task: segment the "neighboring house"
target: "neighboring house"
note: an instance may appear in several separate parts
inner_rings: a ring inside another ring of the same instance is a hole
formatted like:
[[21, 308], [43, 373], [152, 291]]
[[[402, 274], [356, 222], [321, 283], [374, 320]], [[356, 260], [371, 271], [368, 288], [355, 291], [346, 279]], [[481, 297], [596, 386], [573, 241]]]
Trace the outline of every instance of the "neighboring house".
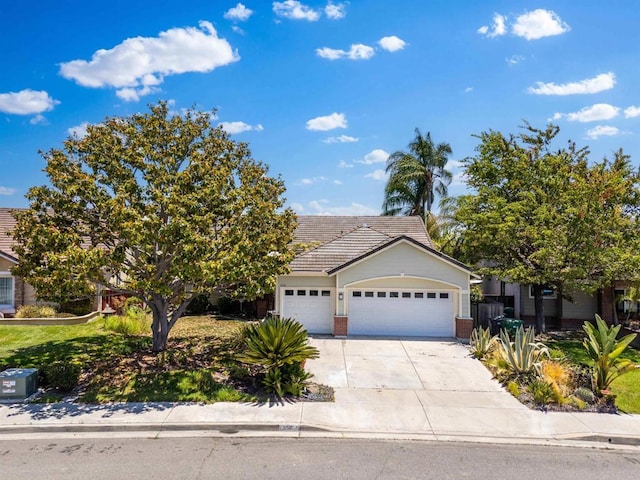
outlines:
[[278, 277], [274, 308], [281, 317], [292, 317], [301, 322], [311, 334], [396, 336], [468, 337], [472, 323], [470, 316], [470, 280], [473, 275], [469, 267], [447, 256], [435, 249], [428, 235], [424, 224], [419, 217], [365, 216], [299, 216], [295, 242], [301, 246], [301, 251], [291, 263], [291, 274]]
[[[544, 290], [544, 303], [545, 321], [548, 328], [570, 329], [579, 328], [586, 320], [593, 321], [596, 313], [609, 323], [613, 322], [614, 314], [620, 316], [625, 315], [627, 310], [637, 307], [629, 302], [620, 302], [615, 299], [624, 295], [628, 288], [628, 282], [616, 281], [613, 290], [609, 288], [599, 290], [594, 295], [581, 291], [572, 292], [564, 298], [553, 289]], [[482, 284], [482, 289], [486, 301], [494, 301], [503, 303], [505, 307], [512, 307], [514, 311], [514, 317], [524, 320], [526, 324], [535, 324], [535, 314], [533, 294], [531, 285], [503, 282], [494, 277], [484, 277]]]
[[6, 208], [0, 208], [0, 313], [6, 316], [10, 316], [14, 314], [19, 306], [35, 304], [36, 300], [35, 290], [30, 285], [25, 283], [18, 277], [14, 277], [11, 273], [11, 268], [17, 264], [18, 260], [17, 256], [13, 250], [14, 240], [6, 234], [11, 231], [15, 225], [15, 220], [11, 214], [12, 209]]

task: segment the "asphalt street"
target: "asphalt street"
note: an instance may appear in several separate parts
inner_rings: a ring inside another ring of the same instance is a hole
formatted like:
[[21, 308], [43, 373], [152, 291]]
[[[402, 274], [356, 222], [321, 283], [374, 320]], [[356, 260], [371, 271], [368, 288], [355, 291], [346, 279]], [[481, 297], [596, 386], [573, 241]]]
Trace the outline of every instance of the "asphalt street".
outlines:
[[0, 440], [0, 478], [15, 480], [40, 478], [69, 480], [134, 479], [174, 480], [185, 479], [323, 479], [466, 479], [535, 479], [592, 480], [606, 478], [637, 478], [640, 467], [640, 453], [622, 450], [481, 444], [331, 439], [301, 439], [193, 438], [84, 439]]

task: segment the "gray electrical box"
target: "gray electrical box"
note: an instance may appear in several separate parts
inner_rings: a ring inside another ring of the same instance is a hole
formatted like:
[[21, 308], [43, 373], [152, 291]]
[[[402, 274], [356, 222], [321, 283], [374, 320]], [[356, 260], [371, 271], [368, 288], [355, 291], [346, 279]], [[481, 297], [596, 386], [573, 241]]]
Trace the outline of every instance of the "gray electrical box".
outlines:
[[37, 376], [38, 370], [33, 368], [11, 368], [0, 373], [0, 400], [5, 399], [24, 399], [29, 397], [35, 393], [37, 389]]

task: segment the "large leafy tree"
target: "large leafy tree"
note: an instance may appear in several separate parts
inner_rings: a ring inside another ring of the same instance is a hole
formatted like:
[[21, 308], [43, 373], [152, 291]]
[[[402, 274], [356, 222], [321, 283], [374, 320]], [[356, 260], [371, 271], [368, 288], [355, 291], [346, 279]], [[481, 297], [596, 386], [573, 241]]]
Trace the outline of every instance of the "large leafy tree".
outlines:
[[408, 151], [397, 151], [390, 155], [387, 164], [386, 170], [389, 176], [385, 189], [385, 196], [383, 204], [383, 215], [418, 215], [425, 219], [431, 210], [437, 195], [445, 198], [453, 175], [445, 167], [452, 150], [448, 143], [434, 144], [429, 131], [425, 136], [416, 127], [415, 138], [409, 143]]
[[505, 135], [495, 131], [481, 133], [476, 156], [464, 160], [468, 184], [476, 193], [460, 198], [457, 216], [464, 228], [464, 241], [466, 252], [485, 265], [484, 271], [515, 282], [531, 284], [533, 288], [537, 331], [545, 331], [543, 289], [552, 286], [562, 292], [578, 289], [589, 291], [611, 284], [612, 280], [637, 278], [640, 266], [637, 209], [639, 198], [639, 177], [622, 151], [615, 152], [613, 159], [591, 164], [586, 148], [578, 149], [573, 142], [555, 151], [552, 144], [560, 129], [552, 124], [542, 131], [526, 124], [519, 135]]
[[138, 297], [152, 310], [153, 351], [166, 350], [168, 334], [194, 297], [213, 288], [230, 288], [238, 295], [251, 299], [273, 289], [276, 274], [285, 272], [292, 255], [288, 248], [295, 226], [295, 215], [283, 206], [284, 185], [280, 179], [269, 177], [266, 166], [252, 159], [247, 144], [233, 141], [221, 128], [212, 127], [213, 115], [191, 109], [183, 115], [172, 114], [164, 101], [150, 107], [150, 112], [122, 118], [107, 118], [103, 123], [88, 127], [86, 136], [67, 138], [62, 149], [53, 149], [42, 154], [47, 163], [45, 170], [51, 184], [32, 188], [27, 193], [31, 208], [16, 213], [18, 224], [13, 234], [20, 261], [14, 272], [33, 285], [42, 297], [62, 300], [85, 292], [92, 283], [102, 284], [114, 292]]

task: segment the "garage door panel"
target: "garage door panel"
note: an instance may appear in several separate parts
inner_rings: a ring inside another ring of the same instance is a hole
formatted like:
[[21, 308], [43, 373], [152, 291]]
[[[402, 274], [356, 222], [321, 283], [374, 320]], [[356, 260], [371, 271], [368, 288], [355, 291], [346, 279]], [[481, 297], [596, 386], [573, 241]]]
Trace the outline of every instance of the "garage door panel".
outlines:
[[333, 321], [334, 299], [332, 290], [324, 288], [297, 288], [293, 289], [285, 289], [280, 315], [285, 318], [293, 318], [300, 322], [309, 333], [318, 334], [331, 334], [333, 329]]
[[349, 297], [348, 328], [350, 335], [379, 335], [453, 337], [453, 292], [383, 291], [370, 292], [354, 290]]

